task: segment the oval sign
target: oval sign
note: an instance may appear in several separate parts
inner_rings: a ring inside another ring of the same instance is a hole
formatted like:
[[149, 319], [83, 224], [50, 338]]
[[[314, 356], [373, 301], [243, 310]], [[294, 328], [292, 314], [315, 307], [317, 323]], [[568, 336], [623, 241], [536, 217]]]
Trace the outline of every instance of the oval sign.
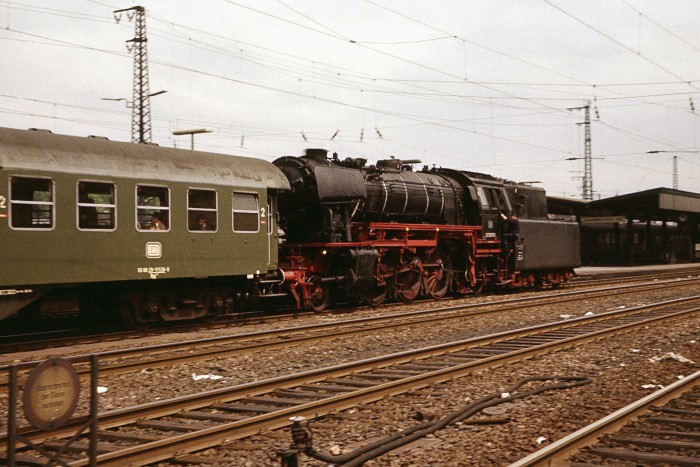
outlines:
[[27, 419], [36, 429], [49, 430], [60, 427], [70, 419], [77, 405], [80, 391], [80, 385], [77, 372], [69, 362], [60, 358], [52, 358], [38, 365], [30, 374], [25, 386], [23, 397], [24, 413]]

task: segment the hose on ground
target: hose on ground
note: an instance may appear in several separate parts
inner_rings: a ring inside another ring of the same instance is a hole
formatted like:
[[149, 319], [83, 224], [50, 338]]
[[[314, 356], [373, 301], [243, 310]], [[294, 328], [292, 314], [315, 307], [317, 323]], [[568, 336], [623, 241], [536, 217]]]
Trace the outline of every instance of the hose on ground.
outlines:
[[[433, 422], [422, 423], [406, 429], [396, 434], [374, 442], [352, 452], [341, 455], [333, 455], [322, 453], [310, 447], [303, 452], [309, 457], [338, 466], [347, 467], [357, 467], [372, 459], [433, 433], [449, 425], [466, 419], [486, 408], [540, 394], [547, 391], [568, 389], [579, 386], [590, 384], [593, 380], [584, 377], [558, 376], [545, 375], [523, 378], [505, 391], [488, 395], [461, 407], [444, 417]], [[560, 381], [560, 383], [540, 387], [515, 394], [520, 387], [532, 382], [545, 382], [547, 381]]]

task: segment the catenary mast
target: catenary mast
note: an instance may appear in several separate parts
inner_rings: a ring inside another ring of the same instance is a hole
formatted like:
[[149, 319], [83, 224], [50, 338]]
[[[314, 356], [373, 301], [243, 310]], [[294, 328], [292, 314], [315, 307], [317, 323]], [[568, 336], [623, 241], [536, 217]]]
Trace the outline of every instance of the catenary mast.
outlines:
[[145, 8], [141, 6], [136, 6], [131, 8], [113, 11], [116, 22], [121, 20], [122, 13], [126, 13], [129, 21], [135, 18], [135, 38], [126, 41], [127, 49], [134, 54], [132, 109], [132, 143], [151, 143], [151, 123], [147, 49], [146, 22]]

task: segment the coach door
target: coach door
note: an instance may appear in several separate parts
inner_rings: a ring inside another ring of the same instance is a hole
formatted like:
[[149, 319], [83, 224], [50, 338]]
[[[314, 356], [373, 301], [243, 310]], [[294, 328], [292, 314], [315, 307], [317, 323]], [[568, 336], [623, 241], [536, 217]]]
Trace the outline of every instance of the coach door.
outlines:
[[274, 220], [276, 216], [274, 215], [275, 211], [272, 210], [273, 206], [273, 200], [270, 198], [268, 198], [267, 211], [266, 215], [267, 219], [267, 235], [268, 257], [268, 266], [272, 264], [273, 255], [272, 254], [272, 248], [277, 246], [273, 245], [274, 241], [273, 231], [274, 225]]

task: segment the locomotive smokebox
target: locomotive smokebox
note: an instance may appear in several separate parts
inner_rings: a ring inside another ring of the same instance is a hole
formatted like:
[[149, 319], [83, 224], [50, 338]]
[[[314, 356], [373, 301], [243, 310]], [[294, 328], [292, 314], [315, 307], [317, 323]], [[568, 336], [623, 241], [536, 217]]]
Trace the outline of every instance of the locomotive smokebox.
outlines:
[[359, 170], [340, 166], [337, 159], [329, 160], [327, 157], [328, 151], [321, 149], [307, 149], [303, 157], [282, 157], [272, 162], [284, 173], [290, 183], [291, 192], [280, 198], [278, 210], [281, 216], [283, 228], [287, 232], [289, 240], [331, 240], [344, 237], [349, 239], [349, 207], [352, 202], [358, 202], [366, 199], [367, 195], [363, 173]]

